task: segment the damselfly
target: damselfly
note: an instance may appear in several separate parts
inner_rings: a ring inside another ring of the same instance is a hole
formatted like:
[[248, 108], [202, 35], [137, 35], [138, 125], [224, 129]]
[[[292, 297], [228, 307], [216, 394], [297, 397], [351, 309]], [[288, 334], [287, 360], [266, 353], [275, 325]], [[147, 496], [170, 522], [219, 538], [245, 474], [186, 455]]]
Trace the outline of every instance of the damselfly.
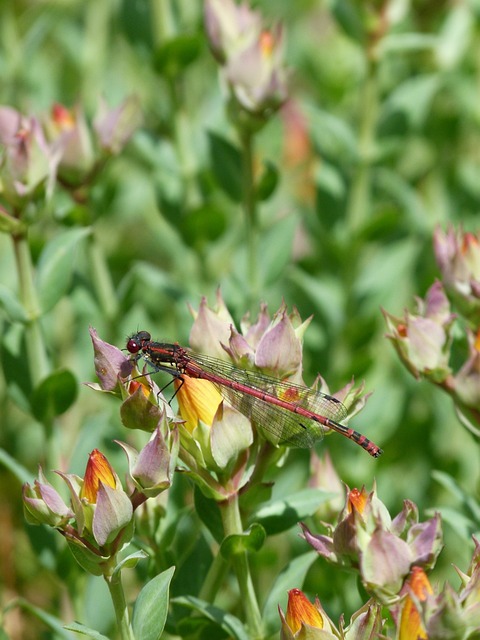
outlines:
[[360, 433], [342, 424], [347, 416], [347, 409], [338, 399], [313, 389], [268, 376], [256, 371], [241, 369], [228, 362], [209, 356], [196, 353], [177, 344], [154, 342], [148, 332], [141, 331], [129, 337], [126, 348], [137, 359], [141, 357], [157, 371], [164, 371], [180, 380], [185, 376], [209, 381], [217, 387], [220, 393], [231, 405], [253, 421], [256, 426], [272, 434], [277, 443], [308, 448], [323, 437], [325, 428], [331, 429], [352, 440], [374, 457], [378, 457], [383, 453], [382, 449]]

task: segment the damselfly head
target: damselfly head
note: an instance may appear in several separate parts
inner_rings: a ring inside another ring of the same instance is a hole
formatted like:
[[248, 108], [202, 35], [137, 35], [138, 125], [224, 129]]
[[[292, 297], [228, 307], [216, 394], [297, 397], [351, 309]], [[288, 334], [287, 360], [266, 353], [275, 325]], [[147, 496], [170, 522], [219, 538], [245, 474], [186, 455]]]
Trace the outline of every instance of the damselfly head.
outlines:
[[127, 351], [132, 354], [136, 354], [143, 348], [145, 344], [151, 341], [151, 334], [145, 331], [140, 331], [129, 338], [127, 342], [126, 347]]

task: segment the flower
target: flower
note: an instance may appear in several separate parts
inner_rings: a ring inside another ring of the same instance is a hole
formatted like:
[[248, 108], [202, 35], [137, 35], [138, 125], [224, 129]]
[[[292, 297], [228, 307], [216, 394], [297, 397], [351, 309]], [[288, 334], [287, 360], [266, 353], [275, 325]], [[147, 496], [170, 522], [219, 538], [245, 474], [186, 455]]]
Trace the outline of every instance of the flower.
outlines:
[[190, 344], [195, 351], [226, 359], [230, 357], [236, 366], [247, 368], [255, 367], [270, 375], [282, 379], [287, 377], [293, 382], [301, 383], [302, 361], [302, 338], [312, 318], [302, 322], [296, 309], [289, 315], [284, 303], [271, 320], [266, 307], [262, 305], [257, 321], [252, 324], [247, 316], [241, 321], [241, 334], [236, 328], [219, 292], [217, 292], [217, 305], [211, 309], [204, 297], [197, 312], [192, 310], [194, 321], [190, 334]]
[[85, 532], [92, 534], [96, 543], [101, 547], [114, 541], [120, 531], [129, 525], [132, 521], [133, 509], [130, 499], [123, 490], [119, 479], [105, 456], [96, 449], [91, 452], [88, 460], [83, 480], [80, 480], [80, 488], [78, 492], [73, 481], [76, 477], [58, 472], [60, 476], [66, 481], [71, 492], [73, 507], [77, 517], [77, 523], [82, 523], [79, 531], [80, 535], [84, 534], [83, 523], [85, 523]]
[[418, 314], [406, 313], [404, 319], [399, 319], [385, 311], [383, 311], [390, 333], [386, 335], [392, 342], [400, 358], [404, 364], [415, 377], [422, 375], [437, 383], [443, 382], [452, 374], [449, 366], [450, 348], [452, 339], [450, 329], [455, 316], [451, 313], [449, 303], [440, 282], [435, 282], [428, 291], [425, 300], [417, 299]]
[[312, 604], [301, 590], [293, 589], [288, 592], [287, 614], [285, 616], [279, 607], [279, 612], [282, 624], [281, 633], [282, 640], [304, 639], [308, 638], [322, 640], [343, 638], [347, 640], [372, 640], [381, 632], [382, 624], [381, 606], [372, 600], [368, 602], [352, 615], [349, 626], [344, 627], [343, 615], [340, 621], [340, 628], [337, 629], [325, 612], [318, 599]]
[[50, 119], [45, 122], [51, 140], [55, 140], [61, 151], [61, 158], [59, 168], [59, 176], [65, 180], [73, 181], [80, 180], [93, 169], [95, 158], [92, 136], [90, 132], [82, 109], [78, 106], [71, 110], [56, 102], [52, 107]]
[[0, 190], [7, 202], [15, 208], [21, 207], [25, 202], [42, 195], [51, 196], [53, 191], [60, 154], [57, 147], [48, 143], [45, 137], [44, 132], [38, 119], [34, 117], [27, 117], [12, 108], [4, 106], [0, 108], [0, 165], [2, 169], [2, 176], [0, 184]]
[[105, 102], [101, 101], [98, 111], [94, 119], [93, 128], [96, 134], [98, 146], [105, 153], [115, 155], [120, 153], [123, 148], [135, 131], [140, 125], [142, 120], [140, 102], [138, 98], [132, 95], [127, 97], [122, 103], [113, 109], [109, 109]]
[[339, 516], [337, 526], [327, 525], [328, 535], [313, 535], [306, 525], [301, 523], [304, 538], [317, 552], [330, 562], [358, 570], [365, 589], [381, 601], [388, 603], [398, 599], [401, 587], [412, 566], [432, 567], [441, 549], [441, 526], [439, 514], [424, 522], [418, 522], [418, 510], [412, 502], [405, 500], [403, 510], [392, 520], [385, 506], [376, 495], [375, 489], [369, 493], [363, 488], [347, 490], [345, 506]]
[[435, 255], [447, 292], [462, 314], [476, 327], [480, 322], [480, 234], [466, 233], [462, 231], [456, 231], [451, 226], [445, 234], [438, 226], [433, 237]]
[[263, 30], [255, 40], [249, 46], [233, 55], [228, 60], [225, 67], [225, 75], [233, 97], [241, 108], [257, 116], [265, 117], [276, 111], [287, 100], [287, 72], [283, 65], [284, 30], [281, 25], [276, 25], [272, 30]]
[[420, 638], [443, 638], [449, 640], [477, 637], [480, 629], [480, 565], [479, 542], [474, 538], [475, 548], [470, 566], [466, 574], [455, 568], [462, 582], [457, 593], [447, 582], [440, 593], [434, 591], [423, 569], [415, 566], [405, 583], [402, 592], [404, 598], [395, 608], [392, 612], [397, 629], [397, 637], [401, 640], [416, 640]]
[[111, 569], [117, 553], [127, 544], [133, 535], [133, 508], [131, 500], [124, 491], [117, 475], [105, 456], [96, 449], [90, 454], [86, 467], [84, 477], [57, 471], [67, 487], [70, 494], [70, 505], [67, 505], [58, 492], [47, 482], [41, 470], [33, 488], [27, 483], [23, 489], [23, 499], [26, 518], [30, 524], [46, 524], [55, 528], [65, 537], [74, 556], [84, 569], [95, 575], [106, 575]]
[[45, 119], [45, 126], [50, 140], [54, 143], [60, 154], [59, 176], [64, 186], [73, 190], [92, 181], [98, 171], [109, 156], [119, 154], [141, 121], [140, 107], [137, 98], [130, 96], [114, 109], [108, 109], [104, 101], [101, 101], [98, 111], [94, 118], [93, 125], [89, 124], [80, 106], [70, 109], [60, 104], [54, 104], [51, 111], [50, 117]]
[[433, 590], [423, 569], [416, 566], [412, 568], [411, 573], [406, 582], [404, 588], [405, 593], [407, 594], [402, 606], [399, 624], [399, 640], [422, 640], [428, 637], [415, 602], [422, 602], [426, 600], [428, 594], [432, 594]]
[[307, 637], [313, 640], [317, 638], [325, 640], [338, 637], [332, 632], [333, 626], [321, 606], [320, 602], [317, 597], [313, 605], [301, 590], [296, 588], [289, 590], [288, 595], [287, 612], [285, 616], [283, 612], [279, 606], [279, 613], [282, 625], [281, 632], [281, 639], [284, 640]]
[[259, 12], [250, 9], [246, 3], [237, 6], [233, 0], [206, 0], [204, 4], [204, 17], [207, 36], [213, 54], [220, 63], [224, 64], [228, 58], [236, 52], [250, 45], [259, 35], [261, 31], [261, 17]]
[[[155, 497], [171, 486], [177, 460], [179, 440], [177, 430], [168, 431], [165, 416], [162, 424], [157, 426], [148, 443], [138, 452], [131, 446], [125, 443], [117, 442], [124, 450], [127, 456], [129, 469], [129, 476], [139, 493], [146, 497]], [[162, 431], [166, 432], [165, 437]]]
[[184, 423], [185, 428], [191, 433], [197, 428], [199, 421], [207, 425], [211, 426], [218, 408], [222, 401], [222, 397], [215, 386], [210, 382], [206, 380], [190, 378], [185, 376], [182, 381], [175, 380], [176, 397], [178, 401], [180, 414], [185, 422]]
[[104, 455], [99, 450], [94, 449], [89, 457], [85, 472], [83, 484], [80, 491], [79, 497], [84, 498], [94, 505], [97, 501], [98, 492], [101, 484], [116, 489], [120, 483], [113, 469]]
[[73, 511], [66, 504], [60, 495], [56, 490], [46, 479], [41, 468], [39, 470], [39, 480], [35, 480], [33, 488], [28, 482], [23, 485], [23, 502], [25, 518], [29, 524], [46, 524], [53, 527], [61, 527], [69, 521], [74, 515]]
[[250, 9], [246, 3], [238, 6], [231, 0], [206, 0], [205, 5], [205, 23], [207, 34], [212, 52], [221, 65], [232, 99], [231, 116], [240, 127], [254, 130], [262, 126], [265, 120], [284, 103], [287, 97], [287, 74], [283, 64], [283, 51], [284, 31], [281, 25], [276, 25], [270, 29], [264, 28], [259, 13]]
[[466, 330], [469, 350], [467, 359], [459, 371], [453, 376], [452, 395], [457, 403], [463, 408], [472, 409], [477, 415], [480, 408], [480, 330], [474, 332], [469, 329]]
[[[303, 322], [296, 308], [289, 314], [284, 302], [271, 319], [266, 306], [262, 305], [256, 322], [252, 323], [249, 316], [245, 316], [240, 323], [240, 332], [236, 327], [218, 291], [216, 305], [211, 309], [204, 297], [197, 312], [192, 310], [194, 321], [190, 335], [190, 343], [195, 351], [224, 359], [229, 358], [239, 369], [254, 370], [285, 382], [303, 385], [302, 372], [302, 340], [311, 318]], [[347, 409], [356, 413], [363, 407], [368, 396], [362, 396], [363, 387], [354, 390], [351, 382], [345, 388], [333, 395], [336, 399], [345, 402]], [[282, 431], [258, 419], [257, 413], [246, 411], [246, 415], [257, 419], [254, 424], [264, 437], [275, 446], [282, 442]], [[298, 401], [298, 388], [279, 386], [281, 397], [295, 393]], [[237, 396], [227, 390], [224, 395], [237, 406]], [[323, 379], [319, 377], [321, 390], [328, 393], [328, 389]], [[291, 445], [295, 440], [295, 434], [288, 432], [288, 441]], [[316, 433], [307, 432], [311, 442], [315, 441]], [[302, 438], [305, 434], [301, 431], [300, 446], [308, 438]]]

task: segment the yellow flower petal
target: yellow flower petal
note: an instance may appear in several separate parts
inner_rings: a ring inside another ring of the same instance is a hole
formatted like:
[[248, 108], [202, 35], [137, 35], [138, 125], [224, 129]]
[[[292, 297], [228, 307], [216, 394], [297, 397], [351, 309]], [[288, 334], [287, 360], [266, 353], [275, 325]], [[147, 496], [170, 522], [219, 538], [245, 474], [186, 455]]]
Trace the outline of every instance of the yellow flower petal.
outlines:
[[[401, 640], [426, 640], [428, 637], [421, 620], [420, 615], [411, 596], [407, 594], [401, 614], [398, 639]], [[433, 593], [431, 586], [425, 573], [420, 567], [413, 567], [411, 574], [407, 581], [407, 585], [409, 585], [410, 589], [419, 601], [425, 601], [428, 595]]]
[[221, 395], [213, 384], [206, 380], [190, 378], [186, 376], [182, 380], [175, 380], [175, 386], [177, 390], [176, 397], [178, 401], [180, 414], [185, 421], [185, 426], [191, 434], [197, 426], [200, 420], [205, 424], [211, 426], [216, 412], [222, 399]]

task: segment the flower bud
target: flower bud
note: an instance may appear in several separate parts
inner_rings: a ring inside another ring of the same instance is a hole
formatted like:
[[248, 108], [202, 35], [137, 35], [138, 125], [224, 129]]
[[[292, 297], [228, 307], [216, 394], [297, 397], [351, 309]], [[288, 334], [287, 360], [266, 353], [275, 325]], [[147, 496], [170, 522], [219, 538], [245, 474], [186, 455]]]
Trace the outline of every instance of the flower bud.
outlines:
[[480, 322], [480, 238], [479, 234], [456, 232], [451, 226], [445, 234], [439, 227], [434, 231], [434, 249], [437, 262], [442, 274], [442, 278], [446, 289], [455, 304], [463, 315], [467, 317], [474, 326], [478, 326]]
[[20, 207], [29, 199], [45, 193], [49, 198], [53, 191], [58, 163], [60, 155], [55, 147], [48, 144], [39, 121], [35, 117], [28, 118], [9, 107], [0, 107], [0, 146], [4, 148], [0, 158], [2, 171], [2, 179], [0, 187], [5, 199], [14, 207]]
[[285, 616], [279, 607], [279, 612], [281, 620], [281, 640], [290, 640], [307, 637], [313, 640], [327, 640], [339, 637], [333, 633], [333, 626], [322, 608], [318, 598], [313, 605], [300, 589], [293, 589], [288, 592], [288, 597], [287, 612]]
[[413, 567], [410, 575], [405, 584], [405, 590], [407, 594], [402, 606], [400, 618], [398, 626], [399, 628], [398, 640], [407, 640], [414, 639], [422, 640], [428, 637], [419, 612], [417, 608], [417, 602], [421, 602], [426, 600], [428, 594], [433, 594], [433, 590], [423, 569], [417, 566]]
[[451, 373], [449, 365], [451, 338], [450, 330], [454, 317], [450, 310], [449, 304], [440, 282], [435, 282], [427, 293], [426, 300], [417, 300], [418, 314], [406, 313], [404, 319], [397, 318], [383, 310], [390, 333], [386, 335], [392, 342], [401, 360], [415, 377], [422, 375], [437, 383], [444, 382]]
[[167, 429], [165, 419], [163, 425], [158, 425], [151, 438], [139, 453], [132, 447], [126, 443], [118, 442], [127, 455], [130, 478], [140, 493], [148, 497], [155, 497], [170, 487], [177, 459], [179, 439], [177, 429], [169, 433], [167, 442], [162, 433], [162, 428]]
[[99, 451], [99, 450], [94, 449], [90, 455], [87, 464], [84, 476], [84, 481], [79, 496], [80, 498], [84, 498], [92, 504], [96, 504], [99, 487], [101, 483], [115, 489], [120, 484], [116, 475], [106, 457]]
[[44, 477], [41, 468], [39, 474], [40, 480], [34, 480], [34, 486], [32, 487], [26, 482], [23, 487], [23, 501], [25, 518], [29, 524], [45, 524], [54, 527], [60, 527], [73, 517], [74, 513], [65, 503], [58, 492], [54, 488]]
[[359, 571], [364, 587], [384, 603], [388, 603], [397, 599], [404, 580], [413, 565], [420, 565], [428, 568], [433, 565], [442, 547], [440, 518], [438, 514], [423, 523], [418, 522], [418, 512], [411, 503], [406, 502], [403, 510], [396, 518], [392, 520], [385, 506], [376, 495], [375, 491], [368, 493], [364, 488], [360, 491], [354, 489], [347, 492], [347, 499], [336, 526], [327, 525], [329, 535], [313, 535], [305, 525], [301, 524], [305, 540], [321, 555], [331, 562], [347, 567], [353, 567]]
[[204, 16], [207, 35], [210, 47], [215, 58], [223, 65], [229, 57], [237, 51], [249, 46], [258, 36], [261, 30], [261, 17], [259, 13], [249, 8], [246, 3], [238, 5], [232, 0], [206, 0], [204, 4]]

